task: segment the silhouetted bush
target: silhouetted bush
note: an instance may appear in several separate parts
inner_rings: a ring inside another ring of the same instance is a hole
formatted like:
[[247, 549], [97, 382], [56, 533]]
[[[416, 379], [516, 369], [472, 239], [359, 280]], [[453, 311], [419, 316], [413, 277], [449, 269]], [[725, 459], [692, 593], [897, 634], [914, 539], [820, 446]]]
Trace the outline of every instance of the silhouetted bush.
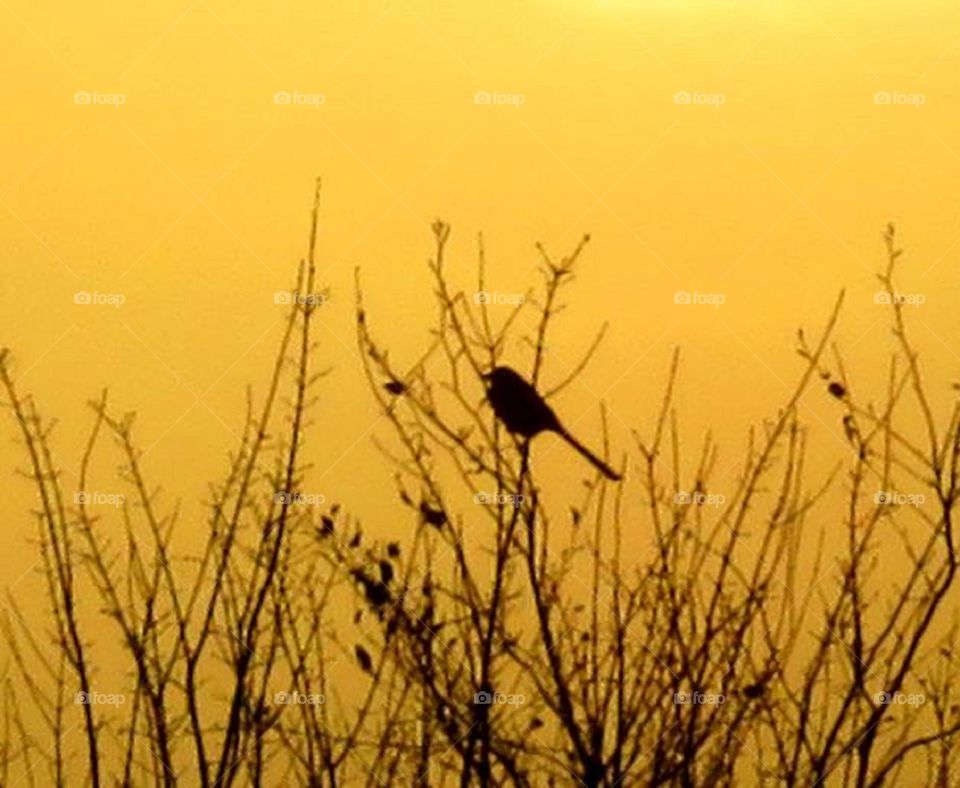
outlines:
[[[0, 357], [0, 376], [38, 494], [37, 522], [50, 619], [44, 626], [28, 620], [11, 598], [4, 626], [10, 657], [3, 695], [2, 784], [370, 785], [813, 785], [950, 784], [950, 754], [960, 723], [952, 693], [955, 606], [948, 598], [956, 573], [954, 521], [960, 448], [960, 401], [944, 421], [937, 418], [893, 281], [899, 250], [888, 227], [883, 282], [899, 350], [890, 365], [887, 395], [880, 404], [862, 400], [832, 341], [842, 297], [815, 336], [799, 332], [797, 381], [778, 414], [755, 427], [730, 495], [716, 493], [716, 447], [709, 438], [693, 458], [681, 440], [674, 397], [681, 365], [674, 354], [658, 413], [635, 431], [633, 451], [605, 460], [627, 476], [615, 485], [583, 462], [583, 493], [556, 492], [532, 465], [530, 442], [506, 433], [484, 401], [483, 377], [523, 335], [527, 350], [522, 373], [550, 398], [584, 373], [604, 331], [585, 347], [582, 361], [553, 386], [547, 340], [588, 239], [558, 261], [541, 248], [543, 285], [496, 323], [489, 303], [454, 288], [444, 266], [450, 228], [435, 224], [433, 341], [413, 364], [396, 367], [365, 310], [358, 273], [356, 325], [368, 386], [393, 431], [379, 442], [395, 471], [397, 502], [412, 524], [408, 538], [392, 543], [363, 532], [343, 505], [301, 506], [305, 434], [316, 382], [311, 324], [316, 310], [317, 191], [307, 259], [301, 266], [287, 324], [261, 404], [249, 397], [245, 430], [223, 478], [213, 486], [203, 550], [190, 556], [175, 547], [177, 511], [143, 475], [132, 416], [112, 413], [106, 394], [92, 404], [93, 424], [81, 464], [80, 491], [106, 437], [120, 453], [127, 495], [110, 525], [64, 487], [51, 446], [50, 427], [31, 398], [18, 391], [7, 354]], [[835, 471], [810, 483], [802, 399], [808, 392], [834, 401], [850, 448]], [[96, 645], [112, 636], [135, 668], [107, 694]], [[878, 554], [899, 538], [897, 579], [877, 576]], [[85, 732], [82, 752], [63, 743], [75, 725]], [[477, 292], [486, 292], [483, 246], [479, 247]], [[923, 506], [908, 506], [905, 489], [927, 496]]]

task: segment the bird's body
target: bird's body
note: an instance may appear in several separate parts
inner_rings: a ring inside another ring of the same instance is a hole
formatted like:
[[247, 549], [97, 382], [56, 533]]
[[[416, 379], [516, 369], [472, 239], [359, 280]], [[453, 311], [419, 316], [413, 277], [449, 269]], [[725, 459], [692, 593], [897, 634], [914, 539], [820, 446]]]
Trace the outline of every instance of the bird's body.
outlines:
[[487, 397], [496, 415], [510, 432], [529, 438], [546, 431], [556, 433], [581, 454], [595, 467], [608, 478], [615, 481], [622, 477], [568, 433], [553, 410], [531, 384], [510, 367], [498, 366], [485, 376], [487, 387]]
[[502, 366], [494, 369], [487, 378], [488, 384], [488, 399], [496, 414], [510, 432], [529, 438], [543, 431], [561, 431], [560, 422], [555, 413], [533, 386], [511, 368]]

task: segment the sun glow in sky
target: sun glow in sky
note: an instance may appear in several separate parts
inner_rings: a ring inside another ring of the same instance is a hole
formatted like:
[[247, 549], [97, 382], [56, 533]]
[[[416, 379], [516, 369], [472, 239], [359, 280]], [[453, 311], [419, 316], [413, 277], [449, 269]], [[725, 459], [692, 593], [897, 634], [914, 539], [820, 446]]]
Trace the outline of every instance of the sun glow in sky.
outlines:
[[[598, 401], [609, 405], [612, 446], [627, 451], [631, 429], [649, 427], [673, 347], [683, 348], [684, 370], [679, 402], [694, 436], [710, 425], [737, 459], [745, 426], [778, 407], [798, 369], [793, 343], [797, 326], [821, 326], [841, 288], [848, 296], [839, 337], [862, 352], [859, 372], [883, 387], [874, 365], [890, 345], [875, 299], [883, 223], [897, 221], [907, 251], [903, 290], [926, 296], [916, 315], [918, 340], [947, 377], [960, 363], [955, 338], [960, 252], [957, 195], [960, 191], [960, 9], [953, 3], [710, 2], [458, 2], [244, 3], [192, 0], [126, 6], [5, 0], [0, 9], [3, 114], [0, 126], [0, 339], [15, 355], [22, 384], [61, 425], [57, 434], [66, 473], [71, 473], [89, 422], [85, 403], [107, 385], [117, 408], [137, 411], [146, 460], [172, 494], [198, 502], [240, 430], [246, 383], [263, 381], [283, 320], [274, 295], [289, 286], [305, 247], [313, 177], [324, 177], [320, 276], [331, 297], [319, 316], [320, 360], [333, 369], [316, 414], [315, 486], [332, 498], [351, 490], [359, 514], [385, 518], [396, 509], [386, 495], [392, 473], [370, 442], [380, 426], [359, 369], [352, 319], [354, 268], [361, 268], [372, 324], [411, 363], [428, 343], [430, 224], [437, 216], [453, 224], [452, 271], [460, 285], [472, 287], [477, 232], [485, 235], [492, 288], [509, 295], [536, 284], [537, 241], [559, 255], [588, 231], [592, 237], [553, 346], [547, 379], [562, 379], [606, 320], [611, 326], [585, 381], [569, 389], [558, 404], [586, 435], [599, 428]], [[14, 506], [2, 568], [5, 583], [17, 581], [28, 563], [28, 515]], [[843, 440], [830, 403], [811, 402], [821, 442]], [[542, 462], [564, 474], [566, 455], [552, 451]], [[20, 462], [19, 446], [6, 445], [4, 463]], [[19, 495], [26, 486], [12, 477], [3, 483]]]

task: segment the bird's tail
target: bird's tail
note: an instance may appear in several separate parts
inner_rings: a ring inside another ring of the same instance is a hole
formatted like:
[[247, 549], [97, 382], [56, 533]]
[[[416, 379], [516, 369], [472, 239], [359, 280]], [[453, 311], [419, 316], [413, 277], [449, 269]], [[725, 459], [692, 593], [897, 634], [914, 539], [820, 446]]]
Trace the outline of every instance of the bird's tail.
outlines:
[[615, 471], [606, 463], [598, 457], [586, 447], [564, 430], [560, 430], [558, 434], [571, 446], [576, 450], [607, 478], [613, 481], [620, 481], [623, 477]]

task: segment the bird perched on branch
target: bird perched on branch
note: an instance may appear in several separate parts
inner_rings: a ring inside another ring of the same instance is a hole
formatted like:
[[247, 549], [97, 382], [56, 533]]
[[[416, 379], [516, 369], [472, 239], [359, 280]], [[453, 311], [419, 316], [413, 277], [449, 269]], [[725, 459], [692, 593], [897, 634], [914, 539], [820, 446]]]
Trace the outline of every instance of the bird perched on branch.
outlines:
[[505, 366], [497, 366], [489, 373], [483, 376], [487, 386], [487, 397], [496, 415], [510, 432], [529, 438], [546, 431], [556, 433], [585, 458], [609, 480], [619, 481], [622, 477], [565, 430], [553, 410], [531, 384], [513, 369]]

